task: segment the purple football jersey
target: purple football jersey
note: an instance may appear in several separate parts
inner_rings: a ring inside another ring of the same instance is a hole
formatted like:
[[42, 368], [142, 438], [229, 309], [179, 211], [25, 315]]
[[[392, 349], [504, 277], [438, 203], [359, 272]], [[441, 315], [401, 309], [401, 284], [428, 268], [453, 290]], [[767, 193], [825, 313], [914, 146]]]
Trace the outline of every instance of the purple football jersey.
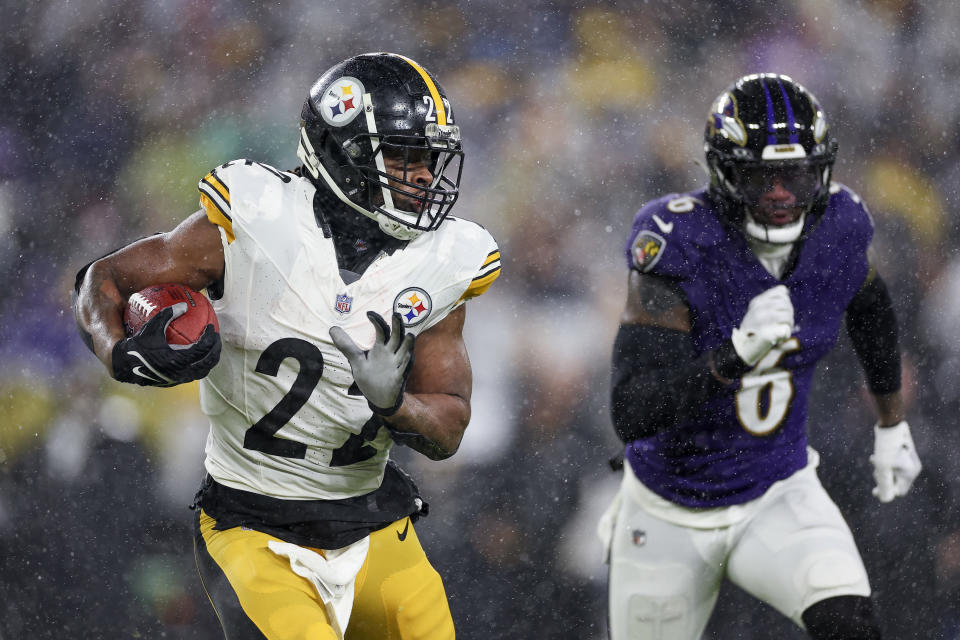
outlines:
[[777, 347], [728, 391], [704, 400], [689, 418], [670, 430], [628, 443], [625, 456], [639, 480], [651, 490], [674, 503], [698, 509], [743, 503], [762, 495], [771, 484], [788, 476], [807, 464], [805, 419], [815, 364], [834, 346], [846, 307], [868, 276], [867, 251], [873, 232], [872, 220], [857, 194], [836, 183], [823, 216], [810, 224], [794, 268], [780, 281], [759, 263], [741, 232], [722, 223], [705, 190], [671, 195], [649, 203], [636, 214], [626, 250], [629, 267], [668, 278], [682, 287], [690, 307], [692, 323], [690, 338], [697, 354], [719, 347], [741, 323], [751, 298], [781, 283], [788, 288], [795, 313], [794, 338]]

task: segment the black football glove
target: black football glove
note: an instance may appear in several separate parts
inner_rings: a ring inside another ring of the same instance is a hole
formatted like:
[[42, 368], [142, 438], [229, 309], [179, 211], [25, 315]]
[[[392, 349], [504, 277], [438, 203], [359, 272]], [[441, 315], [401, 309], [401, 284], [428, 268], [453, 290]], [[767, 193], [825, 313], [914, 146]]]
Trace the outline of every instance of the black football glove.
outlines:
[[173, 320], [187, 312], [187, 304], [182, 302], [163, 309], [147, 321], [135, 335], [117, 342], [112, 351], [113, 377], [118, 381], [147, 386], [169, 387], [203, 378], [218, 363], [221, 351], [221, 338], [212, 325], [208, 325], [198, 341], [190, 345], [171, 345], [166, 341], [166, 329]]
[[332, 327], [329, 333], [336, 347], [347, 357], [357, 386], [367, 400], [372, 411], [383, 416], [393, 415], [402, 404], [405, 385], [413, 364], [415, 335], [404, 331], [402, 320], [398, 313], [393, 313], [391, 329], [380, 315], [370, 310], [366, 315], [376, 329], [376, 340], [369, 351], [362, 350], [341, 327]]

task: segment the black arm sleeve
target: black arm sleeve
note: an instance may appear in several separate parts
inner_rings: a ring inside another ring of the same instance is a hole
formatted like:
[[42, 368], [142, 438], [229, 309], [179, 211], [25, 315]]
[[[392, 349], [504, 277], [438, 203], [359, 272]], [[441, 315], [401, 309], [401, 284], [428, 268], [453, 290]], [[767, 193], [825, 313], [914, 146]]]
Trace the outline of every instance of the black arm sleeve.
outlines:
[[738, 377], [750, 369], [736, 355], [729, 342], [716, 351], [696, 357], [688, 334], [681, 331], [645, 325], [621, 325], [614, 346], [612, 362], [611, 411], [614, 427], [619, 437], [625, 442], [649, 436], [675, 426], [705, 399], [728, 388], [730, 381], [720, 379]]
[[864, 370], [869, 390], [876, 395], [888, 394], [899, 390], [901, 385], [901, 364], [898, 340], [898, 330], [897, 321], [892, 301], [885, 283], [880, 276], [877, 275], [865, 283], [846, 309], [846, 328], [857, 356]]

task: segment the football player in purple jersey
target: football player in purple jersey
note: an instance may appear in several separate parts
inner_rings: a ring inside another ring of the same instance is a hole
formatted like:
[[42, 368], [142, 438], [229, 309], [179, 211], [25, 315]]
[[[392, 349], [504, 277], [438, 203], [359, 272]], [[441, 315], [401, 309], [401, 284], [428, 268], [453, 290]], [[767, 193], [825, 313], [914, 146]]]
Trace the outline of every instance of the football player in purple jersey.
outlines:
[[921, 468], [902, 407], [897, 322], [887, 287], [867, 255], [874, 229], [868, 210], [857, 194], [830, 179], [838, 146], [820, 104], [808, 90], [784, 75], [758, 74], [741, 77], [713, 102], [704, 135], [709, 187], [652, 201], [637, 212], [626, 248], [629, 271], [628, 297], [613, 351], [612, 416], [616, 431], [626, 445], [623, 486], [599, 525], [610, 563], [609, 621], [613, 640], [632, 638], [696, 640], [705, 628], [724, 577], [779, 610], [816, 639], [875, 640], [881, 636], [871, 605], [869, 581], [850, 529], [815, 475], [819, 457], [806, 441], [807, 404], [816, 363], [832, 349], [844, 322], [875, 402], [874, 495], [883, 503], [906, 494]]

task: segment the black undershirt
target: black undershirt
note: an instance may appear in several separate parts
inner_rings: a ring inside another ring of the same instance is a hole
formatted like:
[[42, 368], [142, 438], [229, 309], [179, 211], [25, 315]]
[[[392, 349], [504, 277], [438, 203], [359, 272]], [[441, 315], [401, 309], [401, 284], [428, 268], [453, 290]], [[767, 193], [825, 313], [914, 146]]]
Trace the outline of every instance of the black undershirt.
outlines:
[[333, 241], [341, 274], [348, 283], [359, 278], [374, 260], [383, 252], [391, 254], [406, 243], [383, 233], [376, 221], [347, 206], [325, 187], [318, 186], [313, 202], [315, 216], [318, 224], [324, 232], [329, 234]]
[[357, 497], [337, 500], [287, 500], [227, 487], [207, 475], [190, 508], [200, 508], [217, 522], [213, 529], [222, 530], [243, 526], [272, 535], [287, 542], [307, 547], [325, 549], [338, 549], [353, 543], [367, 535], [407, 516], [415, 520], [428, 513], [428, 505], [421, 499], [414, 481], [392, 461], [388, 460], [381, 485], [374, 491]]

